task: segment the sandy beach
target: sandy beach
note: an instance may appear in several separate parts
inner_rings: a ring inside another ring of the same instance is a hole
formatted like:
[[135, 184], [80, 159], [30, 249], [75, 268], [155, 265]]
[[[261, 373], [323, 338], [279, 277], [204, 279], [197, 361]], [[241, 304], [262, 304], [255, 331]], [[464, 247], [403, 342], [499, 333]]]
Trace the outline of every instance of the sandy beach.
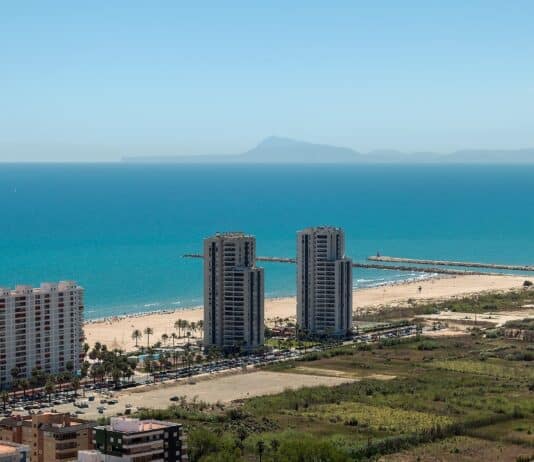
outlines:
[[[521, 288], [526, 276], [456, 276], [454, 277], [443, 277], [420, 281], [362, 289], [354, 291], [354, 311], [375, 309], [385, 305], [395, 306], [404, 304], [410, 299], [419, 301], [434, 300], [480, 293], [490, 291], [498, 291]], [[88, 321], [85, 325], [85, 333], [87, 341], [91, 346], [98, 341], [112, 348], [120, 348], [127, 351], [135, 349], [135, 343], [130, 336], [135, 329], [143, 331], [146, 327], [150, 327], [155, 331], [151, 338], [151, 343], [158, 341], [164, 333], [170, 335], [174, 330], [174, 323], [178, 318], [192, 322], [201, 320], [203, 315], [202, 307], [195, 308], [128, 316], [96, 321]], [[296, 297], [287, 297], [285, 298], [269, 299], [265, 301], [265, 319], [294, 317], [296, 312]], [[142, 338], [140, 344], [146, 344], [146, 338]]]

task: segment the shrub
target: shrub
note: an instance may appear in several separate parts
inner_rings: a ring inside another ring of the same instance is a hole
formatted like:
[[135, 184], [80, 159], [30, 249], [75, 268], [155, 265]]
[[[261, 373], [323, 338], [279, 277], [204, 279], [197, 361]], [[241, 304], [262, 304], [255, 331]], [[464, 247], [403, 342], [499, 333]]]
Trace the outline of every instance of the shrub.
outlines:
[[439, 346], [436, 342], [430, 341], [422, 341], [417, 347], [417, 349], [421, 351], [428, 350], [434, 350], [438, 348], [439, 348]]

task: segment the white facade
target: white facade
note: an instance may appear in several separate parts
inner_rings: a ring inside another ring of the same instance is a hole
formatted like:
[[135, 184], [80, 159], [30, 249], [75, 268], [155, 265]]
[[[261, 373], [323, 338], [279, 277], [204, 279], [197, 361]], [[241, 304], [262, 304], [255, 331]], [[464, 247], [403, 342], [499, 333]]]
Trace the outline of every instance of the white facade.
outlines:
[[58, 283], [42, 283], [39, 289], [21, 285], [12, 290], [0, 288], [0, 386], [11, 383], [13, 379], [11, 372], [13, 368], [17, 368], [19, 372], [18, 378], [29, 378], [33, 368], [38, 368], [47, 373], [55, 374], [66, 370], [68, 362], [72, 363], [74, 372], [79, 369], [83, 338], [83, 288], [71, 281], [63, 281]]
[[104, 459], [103, 455], [98, 451], [94, 450], [80, 450], [82, 451], [78, 451], [78, 459], [77, 457], [78, 462], [102, 462]]
[[345, 248], [344, 233], [342, 229], [333, 227], [315, 227], [299, 231], [297, 235], [297, 322], [303, 331], [310, 334], [329, 335], [346, 335], [352, 326], [352, 261], [344, 256]]
[[241, 348], [249, 350], [264, 344], [264, 269], [255, 267], [255, 237], [239, 233], [222, 233], [204, 240], [204, 343], [206, 347], [216, 346], [222, 349], [236, 349]]

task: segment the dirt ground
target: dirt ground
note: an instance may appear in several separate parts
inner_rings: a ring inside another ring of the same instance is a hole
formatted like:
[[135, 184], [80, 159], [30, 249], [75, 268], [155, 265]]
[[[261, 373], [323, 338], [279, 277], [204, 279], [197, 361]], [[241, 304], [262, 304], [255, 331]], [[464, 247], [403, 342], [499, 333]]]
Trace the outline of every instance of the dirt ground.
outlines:
[[[171, 405], [170, 396], [186, 396], [188, 400], [196, 399], [210, 403], [222, 402], [226, 403], [255, 396], [280, 393], [286, 389], [293, 389], [323, 385], [334, 386], [353, 381], [347, 378], [261, 371], [252, 372], [242, 372], [210, 378], [197, 378], [190, 383], [185, 379], [176, 382], [152, 385], [130, 391], [125, 390], [113, 396], [120, 402], [114, 405], [106, 405], [104, 416], [111, 416], [120, 412], [124, 413], [126, 404], [131, 404], [133, 408], [144, 407], [158, 409], [164, 409]], [[82, 416], [85, 419], [95, 419], [103, 415], [96, 412], [101, 396], [95, 394], [96, 398]], [[75, 408], [70, 404], [54, 407], [58, 412], [74, 412]]]

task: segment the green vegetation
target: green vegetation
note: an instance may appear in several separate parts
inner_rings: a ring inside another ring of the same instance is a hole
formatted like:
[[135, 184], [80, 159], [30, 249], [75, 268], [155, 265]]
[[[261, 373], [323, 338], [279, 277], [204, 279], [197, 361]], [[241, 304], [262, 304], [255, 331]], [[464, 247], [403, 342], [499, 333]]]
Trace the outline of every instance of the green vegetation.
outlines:
[[306, 340], [299, 340], [292, 338], [281, 339], [275, 338], [269, 338], [265, 340], [265, 345], [269, 347], [274, 347], [280, 349], [291, 349], [296, 348], [301, 349], [310, 348], [320, 343], [319, 342]]
[[428, 303], [418, 303], [414, 300], [410, 301], [409, 306], [392, 308], [386, 307], [376, 313], [368, 314], [357, 317], [357, 321], [382, 321], [403, 318], [408, 318], [417, 315], [424, 315], [435, 314], [441, 311], [449, 310], [454, 312], [477, 313], [495, 312], [503, 310], [508, 310], [519, 309], [525, 305], [534, 303], [534, 293], [529, 286], [522, 290], [512, 290], [505, 292], [495, 292], [473, 296], [457, 298], [452, 298], [447, 300]]
[[[397, 341], [382, 341], [376, 344], [338, 347], [327, 351], [310, 353], [303, 360], [270, 366], [268, 370], [291, 373], [318, 374], [334, 371], [362, 379], [335, 387], [324, 386], [285, 391], [279, 394], [252, 398], [231, 406], [183, 402], [164, 411], [144, 411], [143, 416], [183, 422], [189, 434], [189, 457], [192, 462], [236, 461], [286, 462], [311, 461], [319, 462], [373, 460], [388, 454], [402, 453], [416, 460], [419, 455], [432, 454], [435, 459], [453, 453], [455, 460], [468, 460], [468, 441], [480, 448], [481, 454], [487, 454], [487, 460], [512, 460], [532, 454], [534, 425], [533, 376], [528, 361], [511, 360], [511, 355], [529, 354], [529, 343], [499, 338], [484, 338], [481, 334], [461, 337], [430, 339], [419, 337]], [[505, 454], [511, 458], [500, 459], [496, 454]]]
[[523, 367], [516, 365], [507, 365], [505, 361], [497, 360], [488, 361], [456, 360], [449, 360], [445, 361], [434, 361], [430, 366], [450, 371], [465, 372], [472, 374], [478, 374], [487, 375], [499, 378], [518, 379], [529, 379], [534, 380], [534, 369], [527, 364]]
[[528, 318], [521, 320], [509, 321], [502, 326], [507, 329], [512, 329], [529, 330], [534, 331], [534, 318]]

